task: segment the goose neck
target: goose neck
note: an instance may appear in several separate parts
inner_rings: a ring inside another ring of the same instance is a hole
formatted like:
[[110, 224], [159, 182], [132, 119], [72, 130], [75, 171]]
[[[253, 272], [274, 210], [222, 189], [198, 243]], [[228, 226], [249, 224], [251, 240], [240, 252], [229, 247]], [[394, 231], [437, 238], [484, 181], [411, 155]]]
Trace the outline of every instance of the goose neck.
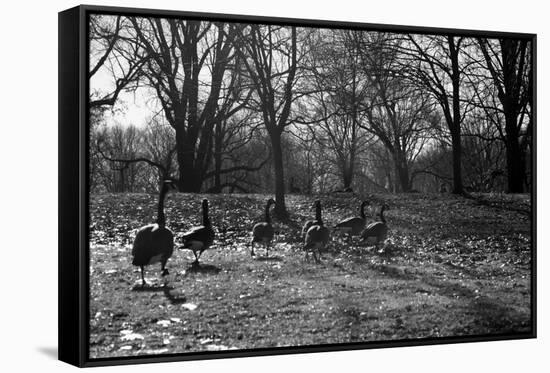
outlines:
[[207, 205], [203, 205], [203, 227], [204, 225], [206, 227], [211, 225], [208, 213], [208, 207]]
[[270, 211], [270, 205], [272, 204], [268, 203], [267, 204], [265, 208], [265, 220], [267, 223], [271, 223], [271, 219], [269, 209]]
[[384, 215], [385, 206], [382, 206], [381, 210], [380, 211], [380, 218], [383, 223], [387, 223], [386, 222]]
[[322, 217], [321, 208], [318, 204], [316, 207], [316, 218], [317, 222], [319, 225], [323, 225]]
[[157, 217], [157, 224], [164, 226], [165, 224], [165, 220], [166, 220], [164, 212], [164, 203], [167, 192], [166, 187], [162, 186], [159, 196], [158, 206]]

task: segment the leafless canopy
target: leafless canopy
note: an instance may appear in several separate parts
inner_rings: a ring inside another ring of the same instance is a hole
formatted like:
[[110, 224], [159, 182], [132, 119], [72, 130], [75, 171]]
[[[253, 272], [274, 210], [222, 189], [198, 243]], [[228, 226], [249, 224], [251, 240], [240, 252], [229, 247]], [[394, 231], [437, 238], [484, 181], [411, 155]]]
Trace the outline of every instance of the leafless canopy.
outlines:
[[[94, 190], [129, 191], [153, 189], [160, 178], [173, 178], [184, 192], [273, 192], [277, 199], [275, 215], [286, 217], [285, 194], [353, 190], [363, 193], [382, 190], [394, 192], [441, 191], [444, 184], [456, 194], [471, 190], [521, 192], [529, 188], [533, 113], [532, 104], [533, 76], [531, 39], [525, 37], [494, 39], [470, 36], [414, 34], [190, 20], [116, 16], [92, 16], [90, 27], [91, 137], [95, 140], [91, 156]], [[142, 120], [129, 120], [124, 114], [142, 111]]]

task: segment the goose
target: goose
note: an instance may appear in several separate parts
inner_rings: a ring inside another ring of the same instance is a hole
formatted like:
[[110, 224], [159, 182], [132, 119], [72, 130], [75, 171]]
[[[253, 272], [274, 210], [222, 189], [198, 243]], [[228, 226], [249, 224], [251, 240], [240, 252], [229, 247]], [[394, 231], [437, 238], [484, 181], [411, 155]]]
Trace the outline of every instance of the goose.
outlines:
[[194, 265], [198, 265], [200, 257], [204, 251], [208, 249], [212, 244], [215, 238], [215, 234], [210, 221], [208, 213], [208, 199], [203, 199], [202, 203], [203, 225], [191, 229], [180, 237], [183, 242], [183, 248], [191, 249], [195, 257]]
[[312, 252], [313, 256], [318, 264], [320, 261], [316, 254], [317, 252], [320, 257], [320, 253], [325, 247], [330, 239], [330, 233], [328, 228], [324, 226], [322, 219], [321, 210], [321, 204], [319, 200], [315, 201], [316, 216], [316, 220], [314, 224], [310, 226], [306, 233], [305, 237], [303, 250], [306, 251], [306, 259], [308, 258], [310, 250]]
[[336, 225], [335, 230], [336, 230], [342, 233], [347, 233], [351, 236], [359, 236], [365, 228], [367, 220], [364, 209], [370, 203], [366, 200], [361, 202], [360, 209], [360, 217], [354, 217], [346, 219], [340, 222]]
[[384, 211], [389, 209], [388, 204], [383, 204], [380, 210], [379, 216], [380, 220], [370, 224], [365, 228], [361, 234], [361, 238], [369, 244], [375, 244], [377, 247], [380, 243], [385, 241], [388, 231], [388, 227], [384, 215]]
[[[305, 222], [302, 229], [302, 237], [305, 239], [306, 234], [310, 227], [316, 224], [318, 220], [316, 219], [314, 220], [310, 220]], [[315, 209], [320, 211], [321, 207], [320, 202], [319, 200], [316, 200], [314, 206]]]
[[253, 239], [252, 237], [251, 243], [252, 247], [251, 252], [251, 256], [255, 256], [254, 249], [254, 243], [264, 243], [266, 247], [266, 257], [269, 253], [269, 247], [274, 235], [274, 231], [273, 227], [271, 223], [270, 210], [271, 205], [275, 205], [275, 201], [271, 197], [267, 202], [265, 209], [265, 221], [257, 223], [253, 226], [252, 233]]
[[172, 256], [174, 245], [174, 236], [171, 230], [165, 226], [166, 220], [164, 212], [164, 201], [167, 194], [172, 191], [176, 190], [175, 184], [170, 180], [166, 180], [162, 183], [159, 196], [157, 218], [155, 224], [146, 225], [139, 229], [133, 242], [132, 255], [133, 256], [132, 265], [140, 267], [141, 271], [142, 286], [146, 285], [144, 274], [144, 268], [145, 266], [159, 262], [161, 263], [161, 275], [166, 277], [169, 273], [165, 267], [168, 260]]

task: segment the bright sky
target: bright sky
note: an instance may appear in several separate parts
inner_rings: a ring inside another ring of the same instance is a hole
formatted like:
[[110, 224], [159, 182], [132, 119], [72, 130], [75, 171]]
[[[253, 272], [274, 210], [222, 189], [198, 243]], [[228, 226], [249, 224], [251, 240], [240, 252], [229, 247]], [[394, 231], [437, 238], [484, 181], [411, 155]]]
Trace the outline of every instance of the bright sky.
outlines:
[[[112, 110], [108, 110], [105, 114], [104, 118], [107, 125], [113, 125], [117, 123], [123, 125], [145, 126], [151, 116], [159, 112], [160, 106], [154, 98], [154, 93], [148, 88], [142, 87], [133, 92], [127, 92], [123, 90], [120, 94]], [[90, 91], [112, 92], [114, 85], [112, 75], [103, 67], [94, 75], [90, 81]]]

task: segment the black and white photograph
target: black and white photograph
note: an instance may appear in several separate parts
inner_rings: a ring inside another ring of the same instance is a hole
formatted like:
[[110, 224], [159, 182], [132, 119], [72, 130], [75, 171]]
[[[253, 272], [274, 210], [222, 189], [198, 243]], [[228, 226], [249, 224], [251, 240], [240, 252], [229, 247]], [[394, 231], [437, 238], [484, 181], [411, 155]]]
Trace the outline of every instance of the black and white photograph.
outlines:
[[88, 226], [88, 357], [96, 359], [257, 350], [283, 351], [289, 348], [320, 346], [365, 346], [376, 343], [457, 341], [471, 339], [528, 338], [533, 336], [533, 217], [535, 112], [534, 107], [534, 35], [414, 28], [354, 26], [294, 21], [241, 20], [225, 16], [167, 16], [97, 11], [86, 17], [88, 72], [87, 136]]
[[1, 217], [3, 236], [1, 365], [6, 372], [72, 372], [76, 368], [106, 368], [113, 372], [279, 373], [284, 372], [347, 373], [366, 371], [389, 373], [545, 372], [550, 340], [549, 304], [550, 186], [549, 106], [550, 24], [544, 3], [536, 0], [380, 1], [211, 0], [198, 2], [171, 0], [95, 0], [86, 6], [71, 0], [49, 1], [7, 2], [0, 30], [2, 41]]

